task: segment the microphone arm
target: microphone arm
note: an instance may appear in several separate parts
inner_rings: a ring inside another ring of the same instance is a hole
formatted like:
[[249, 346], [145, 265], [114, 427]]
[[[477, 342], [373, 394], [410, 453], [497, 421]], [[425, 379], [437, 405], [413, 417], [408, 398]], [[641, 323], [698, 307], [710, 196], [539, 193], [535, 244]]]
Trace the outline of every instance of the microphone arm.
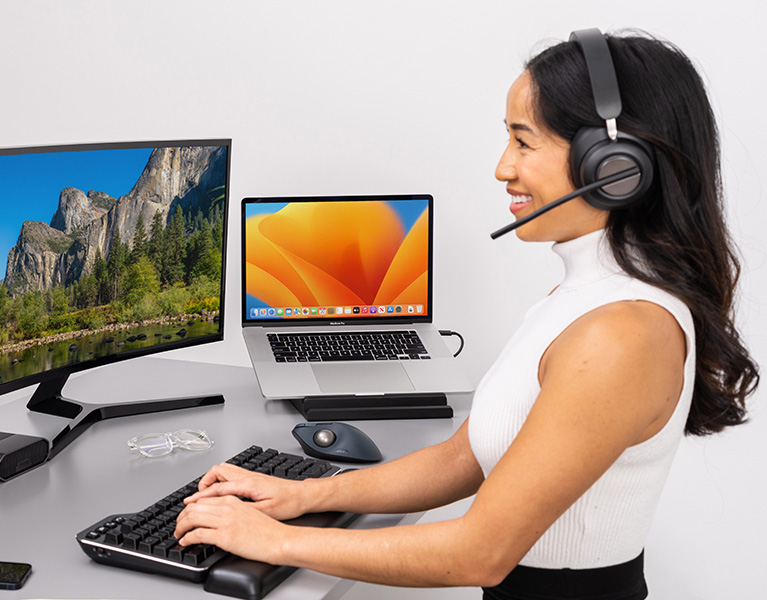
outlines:
[[624, 180], [640, 173], [639, 167], [633, 167], [598, 180], [588, 185], [577, 189], [571, 193], [558, 199], [526, 216], [490, 234], [491, 238], [495, 239], [523, 225], [549, 211], [581, 195], [592, 191], [604, 186]]

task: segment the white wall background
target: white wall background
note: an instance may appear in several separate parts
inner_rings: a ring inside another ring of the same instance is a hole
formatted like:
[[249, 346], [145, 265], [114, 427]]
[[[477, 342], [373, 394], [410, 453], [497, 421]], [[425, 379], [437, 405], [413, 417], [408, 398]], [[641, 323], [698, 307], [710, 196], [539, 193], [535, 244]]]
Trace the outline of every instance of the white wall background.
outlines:
[[[596, 26], [604, 30], [638, 27], [675, 42], [694, 59], [708, 82], [723, 137], [724, 168], [732, 230], [745, 258], [738, 323], [761, 365], [767, 356], [767, 252], [763, 234], [767, 217], [765, 192], [767, 80], [765, 73], [767, 10], [762, 2], [739, 0], [714, 5], [693, 0], [622, 3], [607, 0], [522, 2], [498, 0], [390, 0], [376, 3], [360, 0], [270, 2], [259, 0], [2, 0], [0, 10], [0, 146], [152, 139], [233, 137], [229, 271], [226, 340], [219, 345], [176, 353], [181, 358], [248, 365], [237, 322], [239, 295], [239, 199], [252, 195], [401, 193], [428, 192], [436, 197], [436, 323], [463, 333], [468, 344], [459, 362], [476, 382], [519, 322], [523, 311], [555, 285], [562, 269], [546, 245], [523, 244], [511, 235], [493, 243], [487, 234], [510, 220], [506, 196], [492, 172], [507, 139], [503, 126], [505, 92], [539, 42], [565, 39], [573, 29]], [[683, 442], [647, 545], [647, 571], [653, 599], [698, 600], [767, 598], [764, 567], [767, 562], [767, 444], [766, 385], [753, 400], [752, 423], [720, 436]], [[408, 591], [358, 585], [350, 595], [357, 598], [476, 598], [476, 590]], [[429, 517], [454, 514], [455, 508]]]

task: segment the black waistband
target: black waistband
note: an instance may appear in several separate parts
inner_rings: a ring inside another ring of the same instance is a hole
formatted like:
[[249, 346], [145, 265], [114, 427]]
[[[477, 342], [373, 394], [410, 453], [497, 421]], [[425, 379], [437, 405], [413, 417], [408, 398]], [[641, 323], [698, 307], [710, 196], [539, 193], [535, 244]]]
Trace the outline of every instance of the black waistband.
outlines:
[[500, 585], [492, 588], [484, 588], [483, 600], [644, 600], [648, 593], [644, 577], [643, 552], [634, 559], [625, 563], [601, 568], [581, 569], [545, 569], [521, 566], [517, 566]]

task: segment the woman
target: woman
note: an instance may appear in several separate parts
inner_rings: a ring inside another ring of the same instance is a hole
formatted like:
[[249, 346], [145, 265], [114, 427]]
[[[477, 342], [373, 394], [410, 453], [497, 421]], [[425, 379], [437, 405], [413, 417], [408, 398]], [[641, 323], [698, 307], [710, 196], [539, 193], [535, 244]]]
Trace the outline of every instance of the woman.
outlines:
[[[642, 568], [642, 549], [652, 513], [682, 434], [704, 435], [745, 421], [745, 400], [758, 384], [758, 374], [733, 325], [733, 296], [740, 268], [724, 225], [716, 127], [702, 82], [686, 57], [676, 48], [650, 38], [607, 37], [623, 102], [619, 129], [653, 145], [655, 157], [654, 183], [642, 201], [617, 211], [598, 209], [579, 197], [522, 225], [516, 232], [522, 240], [551, 241], [565, 263], [565, 276], [558, 288], [529, 311], [524, 322], [478, 387], [470, 417], [450, 440], [391, 462], [330, 479], [292, 482], [250, 473], [226, 463], [212, 468], [179, 516], [176, 533], [182, 544], [209, 542], [248, 558], [309, 568], [347, 578], [404, 586], [483, 585], [486, 598], [559, 598], [642, 599], [647, 595]], [[584, 57], [578, 44], [566, 41], [535, 56], [508, 91], [505, 121], [511, 137], [495, 173], [513, 199], [510, 210], [518, 220], [576, 189], [569, 161], [571, 141], [582, 126], [605, 127], [597, 113]], [[424, 511], [477, 493], [466, 516], [444, 522], [366, 531], [294, 528], [279, 522], [303, 513], [334, 510], [368, 513]], [[236, 496], [252, 497], [255, 503], [242, 503]]]

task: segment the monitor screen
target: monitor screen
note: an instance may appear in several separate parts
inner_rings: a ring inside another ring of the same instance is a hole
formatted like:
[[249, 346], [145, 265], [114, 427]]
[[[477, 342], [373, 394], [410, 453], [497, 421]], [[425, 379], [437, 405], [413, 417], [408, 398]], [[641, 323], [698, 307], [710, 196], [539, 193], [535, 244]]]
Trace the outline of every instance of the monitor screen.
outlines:
[[197, 140], [193, 141], [101, 144], [30, 148], [0, 149], [0, 268], [4, 274], [0, 290], [0, 392], [15, 389], [46, 379], [123, 359], [223, 339], [224, 280], [230, 140]]
[[308, 198], [250, 198], [243, 200], [243, 324], [273, 323], [296, 324], [332, 320], [426, 320], [430, 319], [432, 198], [428, 195], [397, 196], [312, 197]]

